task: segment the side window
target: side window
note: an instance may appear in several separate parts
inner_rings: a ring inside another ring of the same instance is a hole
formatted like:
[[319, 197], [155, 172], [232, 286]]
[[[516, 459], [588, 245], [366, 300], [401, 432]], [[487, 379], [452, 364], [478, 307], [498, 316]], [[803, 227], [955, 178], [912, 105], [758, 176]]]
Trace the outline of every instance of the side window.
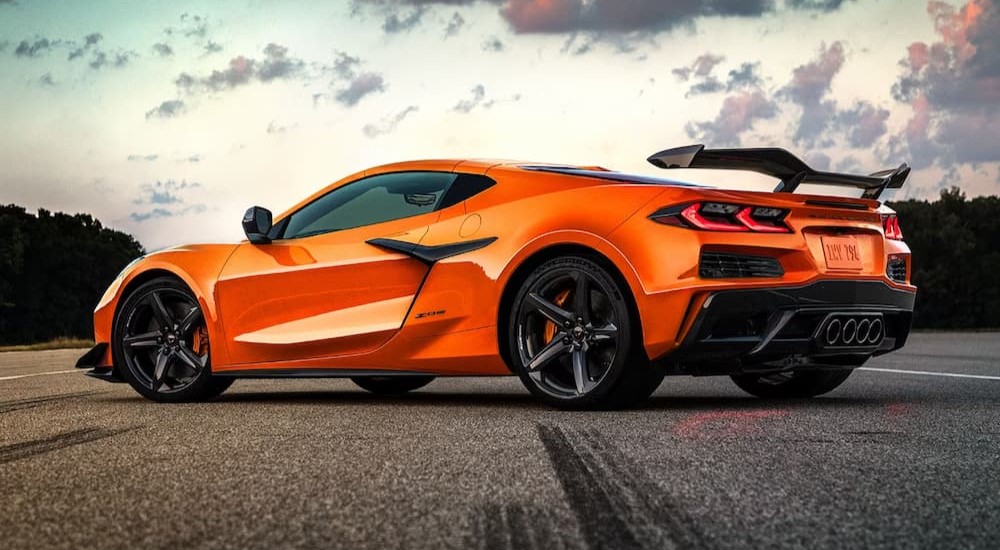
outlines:
[[379, 223], [435, 211], [458, 175], [454, 173], [440, 172], [398, 172], [368, 177], [337, 188], [305, 206], [282, 222], [284, 226], [282, 238], [291, 239]]
[[457, 178], [453, 183], [445, 195], [438, 207], [440, 209], [446, 208], [464, 201], [473, 196], [482, 192], [496, 184], [495, 180], [483, 175], [462, 173], [458, 173]]

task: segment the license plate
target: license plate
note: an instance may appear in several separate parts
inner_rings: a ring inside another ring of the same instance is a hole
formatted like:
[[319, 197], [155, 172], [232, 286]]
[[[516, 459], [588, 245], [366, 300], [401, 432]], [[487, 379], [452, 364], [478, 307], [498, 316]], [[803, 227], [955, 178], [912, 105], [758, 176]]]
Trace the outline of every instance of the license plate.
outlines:
[[821, 239], [827, 268], [832, 269], [855, 270], [861, 270], [863, 266], [860, 247], [856, 238], [852, 237], [843, 237], [823, 236]]

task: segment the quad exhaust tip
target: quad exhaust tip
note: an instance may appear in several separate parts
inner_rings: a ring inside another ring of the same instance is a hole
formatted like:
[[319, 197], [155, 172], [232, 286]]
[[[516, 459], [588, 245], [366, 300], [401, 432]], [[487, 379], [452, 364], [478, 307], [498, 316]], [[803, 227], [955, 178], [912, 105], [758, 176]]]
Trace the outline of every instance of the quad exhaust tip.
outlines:
[[880, 315], [842, 315], [833, 317], [827, 324], [822, 333], [824, 342], [828, 346], [832, 347], [841, 346], [868, 346], [880, 344], [884, 336], [884, 325]]

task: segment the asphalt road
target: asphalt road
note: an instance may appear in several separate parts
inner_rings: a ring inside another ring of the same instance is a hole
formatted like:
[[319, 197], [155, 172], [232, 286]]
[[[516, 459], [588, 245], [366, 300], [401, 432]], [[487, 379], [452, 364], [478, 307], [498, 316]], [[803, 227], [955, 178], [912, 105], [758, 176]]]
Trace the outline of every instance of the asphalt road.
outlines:
[[837, 391], [814, 400], [762, 401], [742, 394], [727, 378], [668, 378], [646, 408], [627, 412], [571, 413], [549, 410], [532, 400], [516, 379], [442, 379], [411, 395], [389, 399], [367, 395], [346, 380], [239, 381], [218, 402], [165, 406], [145, 401], [125, 386], [107, 384], [67, 371], [80, 351], [0, 353], [0, 546], [7, 548], [329, 547], [338, 548], [748, 548], [775, 547], [1000, 548], [1000, 334], [915, 334], [904, 351], [872, 361], [854, 375]]

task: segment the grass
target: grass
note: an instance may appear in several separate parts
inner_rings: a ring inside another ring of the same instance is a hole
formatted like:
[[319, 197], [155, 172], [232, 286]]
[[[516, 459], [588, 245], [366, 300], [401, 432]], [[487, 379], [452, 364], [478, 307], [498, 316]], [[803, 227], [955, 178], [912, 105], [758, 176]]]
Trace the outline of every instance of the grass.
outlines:
[[31, 344], [19, 345], [0, 346], [0, 352], [21, 351], [33, 351], [48, 350], [65, 349], [88, 348], [95, 344], [92, 340], [64, 337], [60, 337], [49, 341]]

